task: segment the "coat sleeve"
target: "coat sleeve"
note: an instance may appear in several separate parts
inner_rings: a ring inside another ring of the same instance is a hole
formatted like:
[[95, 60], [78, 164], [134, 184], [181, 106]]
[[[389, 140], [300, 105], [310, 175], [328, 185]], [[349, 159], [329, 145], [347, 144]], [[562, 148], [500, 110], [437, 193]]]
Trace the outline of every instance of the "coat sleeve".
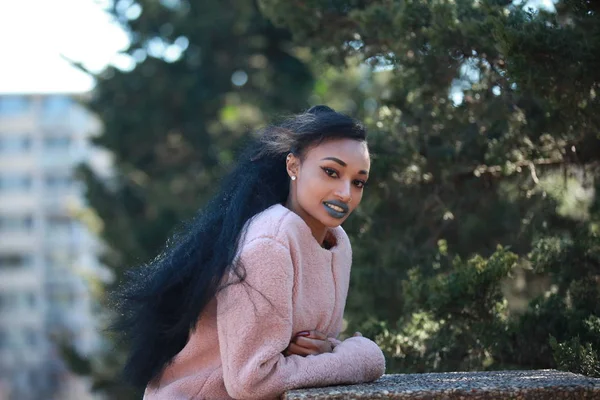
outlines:
[[217, 324], [225, 387], [230, 396], [237, 399], [264, 399], [277, 397], [287, 390], [304, 387], [315, 387], [339, 384], [351, 384], [377, 380], [385, 371], [385, 360], [382, 352], [375, 343], [365, 337], [352, 337], [338, 344], [331, 353], [303, 357], [295, 355], [286, 357], [282, 354], [292, 338], [292, 309], [293, 267], [289, 249], [274, 239], [261, 238], [255, 239], [244, 247], [240, 257], [246, 273], [245, 282], [230, 285], [217, 294]]

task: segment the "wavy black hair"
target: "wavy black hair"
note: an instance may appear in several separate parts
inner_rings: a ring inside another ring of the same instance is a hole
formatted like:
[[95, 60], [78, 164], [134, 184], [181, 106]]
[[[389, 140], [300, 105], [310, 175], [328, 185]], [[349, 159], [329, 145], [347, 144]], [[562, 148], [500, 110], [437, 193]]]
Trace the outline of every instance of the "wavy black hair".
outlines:
[[234, 262], [243, 233], [243, 228], [252, 217], [277, 203], [285, 203], [289, 194], [290, 181], [286, 168], [286, 157], [290, 152], [302, 159], [308, 149], [326, 140], [344, 138], [366, 141], [366, 131], [359, 122], [326, 106], [320, 105], [311, 108], [305, 112], [286, 119], [281, 123], [266, 127], [257, 138], [253, 139], [242, 154], [233, 170], [223, 181], [220, 190], [194, 218], [180, 227], [157, 257], [147, 264], [130, 271], [114, 296], [117, 315], [112, 328], [127, 344], [129, 351], [122, 377], [133, 386], [143, 389], [149, 382], [158, 377], [174, 356], [183, 349], [203, 310], [216, 294], [226, 273], [233, 271], [242, 281], [245, 275]]

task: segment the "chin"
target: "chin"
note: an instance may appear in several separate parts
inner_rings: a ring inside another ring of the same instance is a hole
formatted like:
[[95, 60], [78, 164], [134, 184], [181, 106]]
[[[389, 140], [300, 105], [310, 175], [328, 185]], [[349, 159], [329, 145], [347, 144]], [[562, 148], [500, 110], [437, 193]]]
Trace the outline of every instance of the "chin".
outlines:
[[341, 225], [343, 221], [341, 222], [335, 222], [327, 221], [329, 222], [324, 222], [323, 225], [327, 228], [332, 228], [330, 229], [336, 228]]
[[345, 222], [348, 217], [348, 214], [345, 218], [341, 219], [337, 219], [332, 217], [326, 214], [325, 218], [320, 221], [324, 225], [328, 228], [335, 228], [341, 225]]

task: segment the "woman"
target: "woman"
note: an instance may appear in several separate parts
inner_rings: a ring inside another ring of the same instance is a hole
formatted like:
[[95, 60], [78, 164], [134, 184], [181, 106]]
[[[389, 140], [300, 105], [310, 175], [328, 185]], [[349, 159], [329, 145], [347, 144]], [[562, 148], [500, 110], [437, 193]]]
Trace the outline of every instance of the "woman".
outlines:
[[350, 274], [351, 249], [348, 237], [340, 225], [360, 203], [369, 172], [370, 163], [365, 129], [354, 120], [325, 106], [317, 106], [266, 130], [245, 152], [217, 195], [192, 222], [173, 237], [159, 256], [148, 265], [132, 274], [120, 297], [118, 329], [125, 334], [131, 350], [124, 373], [133, 384], [146, 389], [144, 399], [272, 399], [289, 389], [371, 381], [384, 374], [385, 364], [383, 354], [376, 344], [359, 334], [341, 342], [335, 338], [340, 333]]

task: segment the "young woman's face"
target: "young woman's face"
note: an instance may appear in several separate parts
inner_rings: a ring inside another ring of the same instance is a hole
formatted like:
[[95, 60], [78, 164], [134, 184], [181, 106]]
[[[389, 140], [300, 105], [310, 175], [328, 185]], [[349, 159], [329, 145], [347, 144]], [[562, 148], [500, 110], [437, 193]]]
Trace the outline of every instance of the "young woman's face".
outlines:
[[303, 162], [293, 156], [288, 156], [288, 173], [296, 178], [292, 183], [291, 197], [297, 211], [311, 227], [321, 224], [327, 227], [335, 227], [341, 225], [359, 204], [362, 198], [364, 185], [368, 179], [370, 161], [367, 143], [350, 139], [334, 139], [322, 143], [309, 149], [306, 153]]

